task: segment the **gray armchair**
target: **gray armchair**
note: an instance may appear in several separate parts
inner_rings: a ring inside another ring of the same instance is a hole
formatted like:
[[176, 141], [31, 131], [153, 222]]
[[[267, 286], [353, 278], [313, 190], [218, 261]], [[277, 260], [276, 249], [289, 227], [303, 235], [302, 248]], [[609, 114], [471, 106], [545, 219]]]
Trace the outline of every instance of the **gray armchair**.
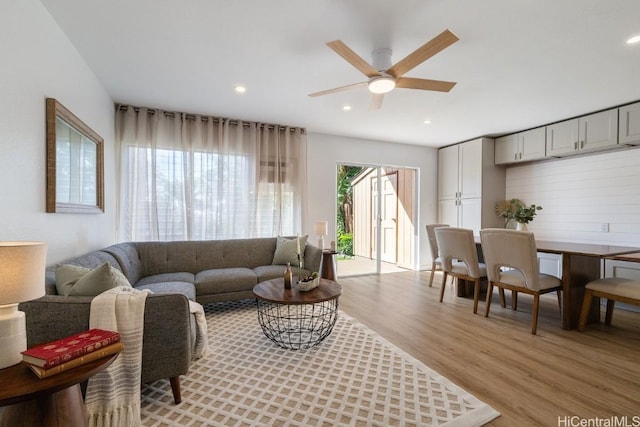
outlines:
[[[188, 298], [182, 294], [149, 294], [145, 306], [141, 381], [145, 383], [165, 378], [170, 380], [175, 403], [181, 403], [180, 383], [180, 376], [187, 373], [191, 362], [193, 343], [193, 321], [190, 312]], [[20, 304], [19, 309], [26, 313], [27, 343], [28, 347], [62, 338], [89, 329], [90, 308], [92, 297], [56, 295], [53, 269], [48, 269], [45, 288], [48, 295], [38, 299]], [[105, 252], [96, 251], [87, 256], [78, 258], [76, 264], [81, 264], [87, 267], [94, 267], [106, 261], [119, 268], [116, 260]]]
[[[141, 382], [146, 383], [169, 377], [175, 402], [180, 404], [181, 398], [179, 376], [187, 373], [190, 365], [191, 355], [191, 346], [190, 319], [188, 299], [182, 294], [153, 294], [148, 296], [145, 306]], [[26, 313], [28, 347], [62, 338], [88, 329], [91, 297], [64, 297], [47, 295], [40, 299], [20, 304], [20, 310]]]

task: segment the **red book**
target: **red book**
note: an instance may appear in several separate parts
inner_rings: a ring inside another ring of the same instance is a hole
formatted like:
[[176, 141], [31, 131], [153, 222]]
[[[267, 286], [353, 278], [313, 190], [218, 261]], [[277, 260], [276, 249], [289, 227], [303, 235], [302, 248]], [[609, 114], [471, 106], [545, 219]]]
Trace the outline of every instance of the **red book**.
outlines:
[[122, 351], [124, 347], [121, 342], [116, 342], [100, 349], [86, 354], [84, 355], [48, 369], [44, 369], [28, 363], [29, 368], [40, 378], [44, 378], [66, 371], [90, 362]]
[[22, 352], [23, 356], [23, 361], [32, 365], [47, 369], [51, 368], [120, 341], [120, 334], [116, 331], [110, 331], [99, 329], [92, 329], [65, 338], [36, 346]]

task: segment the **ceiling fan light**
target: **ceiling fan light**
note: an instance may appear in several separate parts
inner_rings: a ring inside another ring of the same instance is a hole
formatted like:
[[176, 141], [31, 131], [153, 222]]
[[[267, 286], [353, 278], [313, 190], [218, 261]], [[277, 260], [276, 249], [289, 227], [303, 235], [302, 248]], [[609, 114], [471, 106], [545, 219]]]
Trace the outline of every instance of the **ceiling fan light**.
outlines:
[[626, 42], [626, 44], [635, 44], [640, 43], [640, 35], [636, 35], [636, 36], [629, 38]]
[[368, 88], [370, 92], [377, 94], [383, 94], [389, 92], [394, 89], [396, 84], [394, 79], [389, 76], [380, 76], [371, 79], [368, 84]]

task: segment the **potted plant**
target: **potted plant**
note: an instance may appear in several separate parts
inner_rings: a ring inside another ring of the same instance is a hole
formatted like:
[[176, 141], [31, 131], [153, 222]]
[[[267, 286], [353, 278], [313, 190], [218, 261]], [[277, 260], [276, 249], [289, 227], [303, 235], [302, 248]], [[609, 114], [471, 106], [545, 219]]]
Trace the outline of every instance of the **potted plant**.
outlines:
[[517, 230], [526, 230], [526, 225], [533, 220], [539, 210], [543, 207], [533, 204], [526, 206], [520, 199], [511, 199], [496, 203], [496, 213], [507, 221], [507, 228], [509, 223], [513, 221], [517, 222]]
[[522, 201], [518, 199], [512, 199], [508, 200], [503, 200], [496, 203], [495, 207], [495, 211], [498, 216], [504, 218], [505, 224], [505, 228], [512, 229], [516, 228], [516, 222], [514, 217], [516, 208], [516, 203], [522, 204]]

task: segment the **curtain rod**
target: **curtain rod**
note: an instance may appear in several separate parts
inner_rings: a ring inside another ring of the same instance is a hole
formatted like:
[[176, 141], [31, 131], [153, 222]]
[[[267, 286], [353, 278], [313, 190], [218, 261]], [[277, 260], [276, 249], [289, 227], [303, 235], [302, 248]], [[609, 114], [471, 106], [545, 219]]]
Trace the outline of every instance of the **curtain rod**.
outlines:
[[[202, 115], [201, 114], [200, 119], [205, 122], [212, 120], [215, 122], [220, 123], [226, 120], [232, 125], [237, 126], [240, 122], [244, 127], [248, 127], [253, 124], [261, 128], [284, 131], [288, 128], [290, 132], [295, 132], [296, 130], [300, 130], [301, 134], [306, 134], [306, 129], [300, 127], [286, 126], [275, 124], [269, 124], [221, 118]], [[195, 114], [165, 111], [152, 108], [147, 108], [147, 113], [154, 116], [157, 112], [161, 112], [166, 116], [174, 118], [178, 115], [183, 115], [188, 120], [196, 120], [197, 115]], [[138, 113], [142, 107], [124, 105], [120, 104], [116, 104], [115, 107], [116, 111], [126, 111], [131, 108]]]

